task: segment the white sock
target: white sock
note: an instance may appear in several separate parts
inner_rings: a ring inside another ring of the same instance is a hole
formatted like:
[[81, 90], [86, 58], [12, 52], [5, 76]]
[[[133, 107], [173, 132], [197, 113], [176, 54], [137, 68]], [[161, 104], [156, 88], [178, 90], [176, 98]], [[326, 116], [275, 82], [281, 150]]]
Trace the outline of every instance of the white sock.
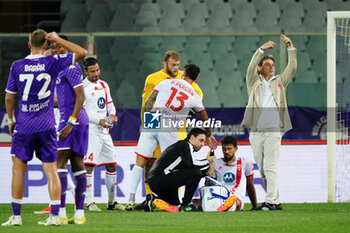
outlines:
[[115, 202], [116, 192], [116, 185], [117, 173], [115, 172], [113, 173], [106, 171], [105, 176], [105, 183], [107, 188], [108, 196], [108, 204], [113, 204]]
[[131, 201], [135, 202], [135, 196], [137, 189], [138, 186], [142, 177], [143, 169], [142, 167], [135, 165], [131, 173], [130, 186], [129, 191], [130, 193], [129, 202]]
[[87, 205], [91, 204], [93, 201], [93, 175], [91, 174], [86, 174], [87, 181], [86, 192], [86, 201], [85, 201]]
[[68, 174], [67, 179], [67, 190], [69, 190], [72, 194], [73, 197], [75, 197], [75, 185], [70, 175], [71, 174]]
[[75, 211], [74, 218], [79, 219], [83, 217], [84, 217], [84, 210], [79, 209]]
[[59, 216], [50, 214], [49, 217], [50, 219], [59, 218]]
[[66, 208], [64, 207], [60, 207], [59, 210], [59, 217], [61, 218], [65, 218], [66, 216]]

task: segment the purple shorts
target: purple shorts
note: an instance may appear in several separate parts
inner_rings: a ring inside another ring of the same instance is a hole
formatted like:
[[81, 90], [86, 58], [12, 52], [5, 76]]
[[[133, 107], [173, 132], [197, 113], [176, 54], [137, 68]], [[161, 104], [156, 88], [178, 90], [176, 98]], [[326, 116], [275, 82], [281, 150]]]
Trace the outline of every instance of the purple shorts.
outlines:
[[28, 161], [32, 160], [34, 150], [37, 158], [43, 162], [55, 162], [57, 159], [57, 137], [56, 130], [54, 127], [53, 129], [41, 132], [34, 133], [30, 134], [21, 134], [15, 133], [12, 138], [11, 154], [14, 154], [18, 158], [24, 161]]
[[60, 139], [58, 142], [58, 150], [71, 150], [77, 155], [81, 156], [85, 156], [87, 152], [88, 146], [89, 130], [89, 126], [87, 125], [74, 125], [72, 130], [68, 137], [64, 139]]

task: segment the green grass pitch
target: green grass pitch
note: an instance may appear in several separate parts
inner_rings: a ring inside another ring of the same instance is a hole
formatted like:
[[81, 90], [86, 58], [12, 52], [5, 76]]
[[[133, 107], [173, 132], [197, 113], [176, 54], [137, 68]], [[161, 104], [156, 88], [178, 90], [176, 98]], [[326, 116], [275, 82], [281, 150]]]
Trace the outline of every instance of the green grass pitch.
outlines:
[[[284, 211], [254, 212], [249, 211], [237, 212], [226, 212], [222, 213], [214, 212], [170, 213], [155, 211], [150, 213], [137, 211], [130, 212], [118, 211], [86, 212], [87, 224], [83, 225], [67, 225], [55, 227], [46, 227], [37, 225], [37, 221], [44, 220], [48, 215], [34, 215], [33, 211], [42, 209], [47, 206], [41, 204], [25, 204], [22, 208], [22, 215], [23, 225], [19, 227], [4, 227], [0, 226], [0, 233], [13, 232], [18, 233], [23, 232], [27, 233], [54, 232], [80, 232], [78, 233], [91, 232], [95, 233], [104, 232], [150, 232], [154, 233], [187, 232], [194, 233], [198, 232], [202, 233], [225, 232], [324, 232], [332, 233], [335, 232], [350, 232], [350, 203], [324, 203], [320, 204], [283, 204]], [[1, 223], [6, 221], [11, 214], [11, 206], [8, 204], [0, 204], [0, 219]], [[68, 204], [67, 209], [68, 218], [73, 216], [73, 206]], [[100, 208], [105, 209], [105, 205], [99, 204]], [[251, 206], [247, 204], [245, 209], [250, 209]]]

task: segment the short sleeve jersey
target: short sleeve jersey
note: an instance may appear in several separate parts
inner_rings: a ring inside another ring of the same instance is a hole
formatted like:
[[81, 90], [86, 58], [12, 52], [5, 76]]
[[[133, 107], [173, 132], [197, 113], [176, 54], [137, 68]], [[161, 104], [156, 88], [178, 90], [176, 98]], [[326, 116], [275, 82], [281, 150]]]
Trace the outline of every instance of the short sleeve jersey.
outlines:
[[[73, 111], [75, 103], [76, 97], [74, 92], [74, 88], [78, 87], [83, 85], [82, 80], [82, 72], [80, 67], [78, 63], [73, 64], [75, 65], [70, 65], [60, 72], [56, 81], [57, 101], [60, 113], [60, 123], [67, 122]], [[77, 119], [77, 123], [81, 125], [88, 125], [89, 123], [88, 117], [84, 108], [83, 107]]]
[[74, 62], [74, 53], [67, 53], [69, 54], [53, 55], [45, 57], [41, 55], [30, 55], [23, 59], [13, 62], [10, 72], [6, 88], [6, 92], [14, 94], [18, 92], [19, 98], [17, 121], [15, 128], [15, 132], [22, 134], [28, 134], [45, 131], [55, 128], [54, 105], [53, 101], [54, 97], [55, 82], [60, 71]]
[[[145, 81], [144, 90], [143, 95], [142, 93], [143, 102], [145, 102], [155, 87], [156, 86], [161, 82], [166, 79], [170, 79], [173, 78], [163, 71], [163, 69], [159, 71], [148, 75]], [[202, 91], [196, 82], [194, 82], [193, 81], [192, 86], [197, 94], [199, 95], [202, 100], [203, 98], [203, 93]], [[177, 79], [181, 79], [182, 75], [183, 72], [179, 70], [178, 73], [178, 75], [174, 78]]]
[[213, 177], [217, 179], [218, 182], [228, 188], [231, 194], [233, 194], [242, 201], [244, 200], [246, 189], [246, 178], [254, 174], [253, 170], [254, 168], [253, 164], [251, 160], [245, 157], [238, 156], [234, 162], [229, 164], [225, 162], [222, 158], [216, 159], [214, 167], [215, 171]]
[[166, 79], [157, 85], [154, 89], [158, 94], [155, 103], [153, 107], [153, 111], [160, 110], [163, 114], [166, 113], [167, 118], [175, 119], [179, 121], [185, 120], [190, 110], [193, 109], [197, 112], [205, 111], [205, 109], [200, 98], [191, 85], [187, 81], [180, 79]]

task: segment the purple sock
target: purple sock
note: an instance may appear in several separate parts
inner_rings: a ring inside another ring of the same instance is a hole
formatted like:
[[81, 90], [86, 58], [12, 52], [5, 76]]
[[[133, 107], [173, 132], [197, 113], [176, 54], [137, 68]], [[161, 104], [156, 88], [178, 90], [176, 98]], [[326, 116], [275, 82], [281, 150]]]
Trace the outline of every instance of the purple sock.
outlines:
[[66, 206], [66, 193], [68, 182], [67, 178], [68, 172], [66, 171], [60, 171], [59, 169], [58, 173], [61, 184], [61, 203], [60, 207], [62, 207], [62, 208]]
[[87, 185], [86, 172], [84, 171], [80, 171], [75, 173], [74, 174], [76, 182], [75, 195], [76, 207], [77, 211], [78, 209], [83, 210], [84, 208], [85, 197], [86, 185]]
[[[59, 214], [60, 202], [61, 201], [56, 201], [59, 203], [55, 204], [57, 203], [52, 203], [51, 201], [50, 208], [51, 206], [51, 210], [50, 214], [53, 215], [57, 215]], [[55, 200], [54, 202], [56, 202]]]
[[18, 216], [21, 215], [21, 210], [22, 204], [17, 203], [13, 202], [11, 202], [11, 203], [13, 214], [14, 215]]

